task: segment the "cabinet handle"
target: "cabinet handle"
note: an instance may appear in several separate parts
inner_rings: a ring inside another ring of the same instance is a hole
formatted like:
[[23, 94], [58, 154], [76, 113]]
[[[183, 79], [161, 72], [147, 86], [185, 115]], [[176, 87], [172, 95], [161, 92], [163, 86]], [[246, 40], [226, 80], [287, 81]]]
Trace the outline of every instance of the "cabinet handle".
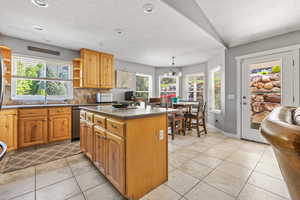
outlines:
[[100, 124], [102, 124], [102, 121], [98, 120], [96, 122]]
[[117, 129], [118, 127], [113, 124], [111, 124], [111, 127]]

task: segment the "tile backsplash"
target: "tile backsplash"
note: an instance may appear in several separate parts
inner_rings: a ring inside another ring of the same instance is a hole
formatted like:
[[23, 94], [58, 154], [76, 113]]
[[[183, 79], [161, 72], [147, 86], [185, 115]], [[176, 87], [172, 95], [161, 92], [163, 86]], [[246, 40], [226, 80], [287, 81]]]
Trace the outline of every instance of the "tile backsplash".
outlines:
[[[73, 99], [71, 100], [67, 100], [66, 102], [62, 101], [52, 101], [48, 100], [48, 103], [64, 103], [83, 104], [91, 104], [96, 102], [96, 93], [101, 92], [109, 92], [106, 90], [96, 89], [92, 89], [74, 88]], [[3, 101], [3, 105], [11, 105], [36, 104], [44, 104], [44, 101], [28, 100], [12, 100], [11, 97], [11, 88], [10, 86], [6, 86], [5, 88], [5, 92]]]

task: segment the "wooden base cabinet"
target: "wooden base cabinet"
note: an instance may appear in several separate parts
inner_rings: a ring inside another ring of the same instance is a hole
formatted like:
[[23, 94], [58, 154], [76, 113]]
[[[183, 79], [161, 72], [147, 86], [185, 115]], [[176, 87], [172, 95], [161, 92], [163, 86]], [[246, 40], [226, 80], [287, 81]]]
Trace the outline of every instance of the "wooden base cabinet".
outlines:
[[30, 117], [23, 117], [19, 119], [19, 130], [18, 135], [19, 143], [19, 147], [26, 147], [40, 144], [44, 144], [48, 142], [48, 123], [47, 116], [32, 116]]
[[65, 107], [67, 108], [53, 108], [49, 109], [49, 142], [53, 142], [57, 141], [66, 140], [71, 138], [71, 108], [69, 107]]
[[107, 132], [107, 143], [106, 141], [107, 150], [106, 154], [107, 158], [106, 172], [106, 176], [110, 181], [120, 192], [124, 194], [125, 188], [125, 158], [124, 139], [111, 133]]
[[107, 150], [106, 151], [107, 145], [106, 140], [107, 136], [106, 135], [106, 131], [102, 128], [98, 126], [95, 126], [94, 129], [95, 139], [94, 158], [94, 163], [97, 168], [103, 173], [101, 174], [106, 174], [106, 168]]
[[91, 160], [93, 160], [94, 156], [94, 131], [93, 133], [94, 125], [92, 123], [88, 122], [87, 124], [86, 131], [86, 152], [85, 152], [87, 157]]
[[17, 110], [11, 109], [13, 110], [2, 110], [0, 113], [0, 141], [3, 141], [7, 146], [9, 151], [17, 149]]
[[[122, 194], [129, 199], [135, 200], [139, 199], [152, 190], [167, 181], [168, 177], [168, 152], [167, 115], [163, 114], [156, 116], [152, 116], [125, 120], [108, 117], [100, 114], [95, 111], [96, 115], [90, 112], [86, 112], [86, 120], [81, 120], [81, 127], [80, 131], [81, 136], [80, 141], [81, 148], [85, 155], [91, 159], [94, 164], [102, 173], [114, 186]], [[89, 143], [91, 133], [88, 129], [92, 130], [94, 142], [94, 149], [90, 150], [91, 141]], [[93, 152], [92, 160], [90, 152]], [[95, 125], [93, 127], [90, 121]]]

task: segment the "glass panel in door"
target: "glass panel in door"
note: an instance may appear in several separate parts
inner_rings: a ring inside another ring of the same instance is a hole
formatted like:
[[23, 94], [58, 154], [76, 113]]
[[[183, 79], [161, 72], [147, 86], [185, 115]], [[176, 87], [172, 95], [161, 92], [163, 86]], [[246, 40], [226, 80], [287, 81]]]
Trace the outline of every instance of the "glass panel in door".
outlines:
[[251, 112], [250, 127], [253, 129], [259, 129], [261, 123], [266, 116], [276, 107], [280, 106], [281, 102], [281, 60], [276, 60], [274, 61], [266, 62], [254, 64], [249, 64], [250, 76], [250, 83], [249, 87], [251, 96], [250, 105]]

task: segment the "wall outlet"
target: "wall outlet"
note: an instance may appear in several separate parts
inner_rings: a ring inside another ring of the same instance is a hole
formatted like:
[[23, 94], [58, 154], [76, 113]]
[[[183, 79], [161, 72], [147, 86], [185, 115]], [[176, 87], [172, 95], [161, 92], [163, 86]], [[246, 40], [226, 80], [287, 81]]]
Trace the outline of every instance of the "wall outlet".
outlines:
[[161, 130], [159, 132], [159, 140], [163, 140], [164, 138], [164, 132], [165, 131]]

